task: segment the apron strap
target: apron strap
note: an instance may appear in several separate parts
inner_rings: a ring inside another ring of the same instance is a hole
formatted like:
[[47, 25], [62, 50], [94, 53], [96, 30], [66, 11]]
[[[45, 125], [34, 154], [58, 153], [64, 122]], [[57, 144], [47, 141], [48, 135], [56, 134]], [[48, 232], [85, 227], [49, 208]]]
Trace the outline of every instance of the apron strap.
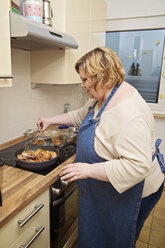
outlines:
[[[104, 104], [98, 113], [95, 119], [97, 123], [98, 119], [99, 120], [102, 113], [112, 97], [115, 93], [121, 84], [122, 83], [119, 84], [115, 86], [106, 100]], [[93, 105], [94, 106], [89, 107], [88, 112], [89, 114], [90, 111], [94, 110], [95, 107], [98, 102], [97, 100]]]
[[155, 152], [152, 157], [152, 162], [155, 158], [156, 157], [160, 166], [162, 173], [165, 173], [165, 168], [164, 157], [162, 153], [160, 153], [159, 148], [160, 145], [162, 141], [162, 139], [157, 139], [155, 143]]
[[104, 104], [98, 113], [96, 117], [96, 119], [100, 119], [99, 118], [104, 110], [111, 99], [112, 97], [115, 93], [121, 84], [121, 83], [115, 86], [106, 100]]

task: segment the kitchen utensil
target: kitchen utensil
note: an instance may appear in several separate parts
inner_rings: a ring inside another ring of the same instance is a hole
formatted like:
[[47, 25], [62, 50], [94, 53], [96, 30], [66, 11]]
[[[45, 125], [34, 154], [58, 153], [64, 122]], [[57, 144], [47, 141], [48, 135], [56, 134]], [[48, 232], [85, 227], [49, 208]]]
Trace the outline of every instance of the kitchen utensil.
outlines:
[[24, 3], [24, 13], [25, 17], [29, 18], [34, 21], [41, 23], [42, 23], [42, 18], [43, 4], [42, 0], [25, 0]]
[[53, 14], [50, 1], [48, 0], [43, 0], [43, 23], [49, 26], [52, 26], [52, 19], [51, 19], [53, 16]]
[[33, 141], [35, 140], [39, 133], [42, 128], [42, 126], [40, 126], [40, 129], [39, 127], [36, 133], [32, 139], [26, 143], [25, 142], [25, 147], [24, 151], [28, 151], [26, 150], [30, 149], [30, 147]]
[[[50, 160], [42, 162], [30, 162], [24, 161], [17, 159], [17, 156], [21, 154], [24, 150], [24, 148], [22, 148], [16, 151], [14, 157], [9, 159], [15, 161], [17, 166], [20, 168], [26, 169], [27, 170], [36, 172], [39, 171], [43, 171], [48, 169], [53, 166], [55, 166], [56, 162], [59, 157], [59, 150], [54, 147], [46, 147], [34, 145], [31, 145], [31, 150], [34, 151], [38, 149], [46, 150], [51, 151], [52, 151], [56, 152], [57, 156], [54, 158]], [[7, 159], [5, 158], [0, 158], [1, 162], [5, 161]]]

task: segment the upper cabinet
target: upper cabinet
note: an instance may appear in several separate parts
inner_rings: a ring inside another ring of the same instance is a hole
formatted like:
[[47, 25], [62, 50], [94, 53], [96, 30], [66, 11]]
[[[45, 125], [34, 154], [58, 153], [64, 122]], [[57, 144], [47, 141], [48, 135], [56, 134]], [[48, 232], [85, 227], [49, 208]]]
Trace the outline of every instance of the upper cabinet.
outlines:
[[[37, 51], [46, 50], [65, 50], [65, 48], [69, 48], [76, 49], [78, 48], [78, 44], [74, 37], [63, 32], [58, 31], [52, 27], [50, 27], [44, 24], [33, 21], [18, 14], [16, 14], [10, 11], [10, 0], [1, 0], [0, 17], [1, 30], [0, 57], [1, 57], [0, 64], [0, 87], [7, 87], [12, 86], [12, 81], [13, 75], [12, 77], [11, 54], [11, 47], [28, 51], [39, 50]], [[48, 63], [46, 56], [44, 59]]]
[[12, 85], [12, 79], [11, 60], [11, 54], [10, 35], [9, 14], [9, 0], [1, 0], [0, 15], [1, 36], [0, 39], [0, 87], [11, 87]]
[[1, 0], [0, 17], [2, 31], [0, 51], [1, 58], [0, 75], [0, 85], [7, 86], [11, 85], [12, 72], [11, 71], [11, 47], [28, 51], [30, 51], [31, 65], [31, 81], [35, 87], [36, 84], [73, 84], [80, 83], [79, 77], [75, 71], [74, 66], [76, 62], [84, 53], [97, 46], [105, 46], [106, 12], [106, 2], [102, 0], [69, 0], [51, 0], [51, 5], [53, 13], [52, 27], [49, 27], [44, 24], [35, 22], [17, 14], [11, 12], [9, 13], [9, 0]]
[[75, 71], [74, 66], [78, 59], [85, 53], [94, 48], [98, 46], [105, 46], [106, 15], [106, 2], [102, 0], [68, 0], [58, 0], [54, 1], [52, 0], [52, 3], [54, 15], [53, 23], [54, 27], [62, 29], [77, 40], [79, 46], [78, 49], [67, 49], [60, 51], [31, 51], [31, 65], [32, 81], [34, 84], [79, 84], [80, 82], [79, 75]]

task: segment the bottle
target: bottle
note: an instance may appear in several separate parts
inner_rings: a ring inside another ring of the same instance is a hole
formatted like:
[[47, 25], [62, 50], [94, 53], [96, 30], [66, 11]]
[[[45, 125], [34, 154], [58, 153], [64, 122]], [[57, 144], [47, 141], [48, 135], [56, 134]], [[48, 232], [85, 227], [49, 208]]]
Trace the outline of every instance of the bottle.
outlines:
[[31, 19], [32, 20], [36, 21], [37, 22], [42, 23], [42, 18], [43, 8], [43, 4], [42, 0], [25, 0], [24, 3], [24, 16]]
[[66, 113], [70, 111], [71, 111], [70, 106], [70, 104], [69, 103], [65, 103], [64, 106], [64, 113]]

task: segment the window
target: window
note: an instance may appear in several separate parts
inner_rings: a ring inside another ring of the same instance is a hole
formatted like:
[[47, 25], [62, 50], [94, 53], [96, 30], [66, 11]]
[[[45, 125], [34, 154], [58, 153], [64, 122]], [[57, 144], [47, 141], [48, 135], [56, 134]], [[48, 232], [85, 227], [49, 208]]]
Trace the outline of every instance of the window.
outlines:
[[125, 71], [125, 80], [134, 86], [148, 103], [158, 103], [160, 95], [160, 84], [161, 78], [163, 57], [164, 43], [165, 29], [157, 29], [153, 30], [148, 30], [126, 31], [118, 31], [106, 32], [106, 46], [115, 51], [119, 57], [124, 67]]

